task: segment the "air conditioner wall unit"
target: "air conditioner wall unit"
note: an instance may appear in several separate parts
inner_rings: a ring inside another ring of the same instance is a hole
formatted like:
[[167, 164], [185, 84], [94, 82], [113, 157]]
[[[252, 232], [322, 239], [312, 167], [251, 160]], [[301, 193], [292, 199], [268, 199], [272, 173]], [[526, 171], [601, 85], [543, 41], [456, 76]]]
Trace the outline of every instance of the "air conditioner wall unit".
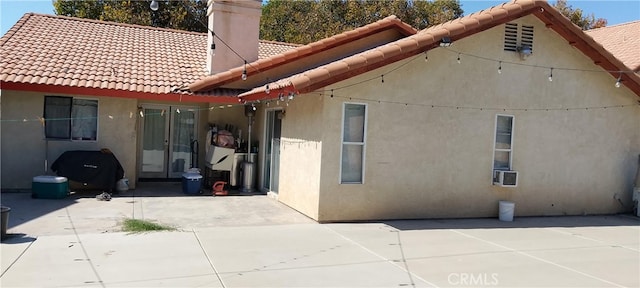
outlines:
[[517, 171], [495, 170], [494, 171], [494, 175], [493, 184], [496, 185], [503, 187], [517, 187], [518, 179], [518, 173]]

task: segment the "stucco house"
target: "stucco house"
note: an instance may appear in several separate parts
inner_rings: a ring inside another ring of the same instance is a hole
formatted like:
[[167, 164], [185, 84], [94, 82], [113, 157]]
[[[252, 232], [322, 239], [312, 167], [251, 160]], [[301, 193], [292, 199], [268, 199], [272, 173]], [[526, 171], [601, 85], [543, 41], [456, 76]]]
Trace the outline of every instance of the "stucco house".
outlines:
[[[193, 112], [193, 129], [203, 143], [207, 122], [246, 125], [245, 107], [256, 107], [254, 139], [259, 139], [259, 188], [319, 222], [331, 221], [496, 216], [499, 199], [516, 202], [516, 215], [576, 215], [626, 212], [632, 210], [631, 195], [640, 149], [640, 76], [624, 55], [632, 52], [610, 52], [544, 1], [511, 1], [419, 32], [393, 17], [304, 46], [258, 41], [257, 34], [227, 35], [217, 33], [222, 23], [236, 23], [243, 31], [259, 23], [259, 2], [212, 2], [210, 28], [234, 50], [218, 43], [214, 51], [207, 51], [216, 38], [200, 34], [52, 16], [26, 15], [0, 41], [2, 48], [2, 131], [2, 189], [26, 188], [32, 176], [42, 172], [42, 162], [70, 149], [109, 147], [121, 160], [129, 178], [172, 176], [146, 174], [144, 163], [156, 161], [159, 156], [145, 153], [145, 113], [164, 111], [178, 119], [177, 109]], [[42, 123], [49, 95], [97, 100], [97, 136], [45, 142]], [[60, 22], [70, 22], [67, 36], [41, 30]], [[238, 21], [218, 16], [236, 8], [246, 17]], [[259, 58], [255, 47], [283, 49]], [[161, 158], [166, 170], [172, 160]]]

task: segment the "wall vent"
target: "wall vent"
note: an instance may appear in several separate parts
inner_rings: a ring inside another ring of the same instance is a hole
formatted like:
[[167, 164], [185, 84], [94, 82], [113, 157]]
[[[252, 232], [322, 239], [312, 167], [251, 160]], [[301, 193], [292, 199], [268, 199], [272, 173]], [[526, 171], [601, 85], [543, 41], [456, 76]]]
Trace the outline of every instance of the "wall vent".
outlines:
[[508, 51], [519, 52], [519, 48], [526, 46], [526, 47], [530, 48], [530, 52], [533, 52], [534, 28], [535, 27], [531, 26], [521, 25], [519, 30], [518, 28], [518, 24], [514, 23], [505, 23], [504, 46], [504, 51]]
[[511, 51], [516, 52], [517, 50], [518, 45], [517, 41], [518, 37], [518, 29], [517, 24], [513, 23], [506, 23], [505, 26], [504, 47], [504, 51]]
[[528, 26], [522, 25], [521, 28], [521, 35], [520, 46], [522, 46], [527, 45], [531, 50], [532, 53], [533, 51], [533, 47], [534, 27], [532, 26]]

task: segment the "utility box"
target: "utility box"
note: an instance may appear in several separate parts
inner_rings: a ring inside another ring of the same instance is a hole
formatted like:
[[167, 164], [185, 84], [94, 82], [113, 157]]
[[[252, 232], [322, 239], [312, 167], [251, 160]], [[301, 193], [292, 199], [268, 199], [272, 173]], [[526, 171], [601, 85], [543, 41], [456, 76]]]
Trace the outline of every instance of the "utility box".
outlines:
[[69, 194], [69, 186], [68, 181], [66, 177], [54, 176], [37, 176], [33, 177], [32, 186], [32, 198], [51, 199], [59, 199], [67, 197]]

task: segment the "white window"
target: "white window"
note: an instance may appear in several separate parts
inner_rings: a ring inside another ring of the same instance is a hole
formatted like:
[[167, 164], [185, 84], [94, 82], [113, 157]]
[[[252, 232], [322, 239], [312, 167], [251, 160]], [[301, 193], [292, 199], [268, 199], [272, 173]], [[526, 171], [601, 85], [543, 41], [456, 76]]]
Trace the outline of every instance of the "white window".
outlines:
[[496, 122], [494, 149], [493, 170], [511, 170], [512, 166], [513, 138], [514, 116], [508, 115], [497, 115]]
[[356, 184], [360, 184], [364, 182], [364, 161], [366, 137], [366, 104], [344, 103], [343, 110], [342, 144], [341, 155], [341, 176], [340, 183], [345, 184], [351, 183]]
[[98, 100], [80, 99], [70, 97], [52, 96], [45, 96], [44, 118], [45, 120], [45, 135], [47, 139], [60, 139], [86, 141], [97, 141], [97, 136]]

